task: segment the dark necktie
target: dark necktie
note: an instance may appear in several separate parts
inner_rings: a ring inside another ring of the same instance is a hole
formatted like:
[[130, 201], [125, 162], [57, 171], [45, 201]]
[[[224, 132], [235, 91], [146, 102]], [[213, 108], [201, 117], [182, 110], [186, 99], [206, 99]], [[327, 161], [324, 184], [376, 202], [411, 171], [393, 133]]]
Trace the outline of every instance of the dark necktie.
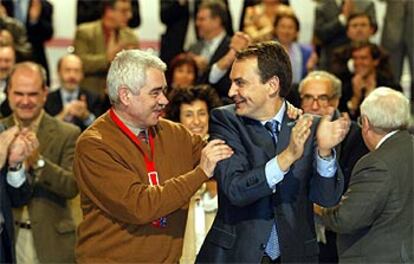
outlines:
[[265, 123], [265, 127], [270, 133], [273, 139], [273, 141], [276, 147], [276, 145], [278, 140], [279, 128], [279, 122], [277, 120], [273, 120], [272, 118], [272, 120]]
[[[273, 260], [280, 256], [280, 250], [277, 231], [275, 222], [272, 226], [272, 229], [265, 249], [265, 253]], [[276, 120], [272, 120], [265, 123], [265, 128], [269, 131], [272, 136], [274, 145], [276, 148], [277, 141], [278, 141], [279, 127], [279, 122]]]
[[146, 130], [141, 130], [138, 134], [137, 136], [143, 143], [148, 144], [148, 140]]

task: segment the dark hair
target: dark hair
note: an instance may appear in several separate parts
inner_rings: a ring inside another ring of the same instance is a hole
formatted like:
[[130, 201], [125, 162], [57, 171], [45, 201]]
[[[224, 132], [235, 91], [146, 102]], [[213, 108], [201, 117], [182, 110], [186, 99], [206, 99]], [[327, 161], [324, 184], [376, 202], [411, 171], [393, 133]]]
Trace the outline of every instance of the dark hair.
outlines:
[[203, 0], [198, 9], [209, 9], [211, 14], [211, 17], [219, 17], [221, 21], [221, 25], [225, 28], [227, 23], [228, 23], [229, 17], [228, 19], [227, 8], [225, 4], [224, 4], [222, 0]]
[[346, 27], [347, 31], [349, 26], [349, 25], [352, 20], [359, 17], [364, 17], [368, 18], [368, 19], [370, 26], [374, 28], [374, 34], [377, 31], [378, 27], [374, 20], [373, 19], [368, 13], [364, 12], [354, 12], [352, 13], [351, 13], [347, 20]]
[[172, 87], [171, 87], [173, 79], [174, 71], [179, 67], [183, 65], [189, 65], [193, 68], [195, 75], [195, 81], [197, 78], [199, 70], [195, 60], [193, 58], [190, 54], [186, 53], [180, 53], [173, 58], [169, 64], [168, 67], [166, 74], [166, 78], [168, 86], [169, 91], [171, 91]]
[[292, 13], [288, 13], [284, 12], [285, 13], [278, 13], [274, 22], [273, 27], [276, 28], [276, 27], [283, 17], [284, 18], [289, 18], [293, 20], [295, 25], [298, 32], [300, 31], [300, 23], [296, 15]]
[[118, 1], [121, 2], [131, 2], [131, 0], [99, 0], [101, 1], [96, 1], [96, 3], [100, 9], [101, 11], [101, 16], [103, 16], [105, 12], [106, 9], [109, 8], [113, 9]]
[[292, 82], [292, 72], [290, 60], [289, 56], [284, 49], [278, 42], [274, 41], [268, 41], [264, 42], [258, 43], [252, 45], [245, 49], [237, 53], [236, 58], [238, 60], [242, 60], [247, 58], [256, 57], [257, 59], [259, 74], [262, 83], [266, 82], [270, 79], [275, 76], [279, 78], [280, 88], [279, 96], [284, 97], [289, 94]]
[[393, 78], [393, 74], [390, 63], [388, 54], [386, 51], [376, 44], [372, 43], [368, 41], [356, 41], [351, 43], [351, 54], [356, 51], [364, 48], [368, 48], [373, 59], [375, 60], [379, 60], [378, 66], [376, 67], [376, 71], [388, 79], [388, 77], [391, 81]]
[[170, 103], [167, 105], [166, 114], [166, 118], [176, 122], [180, 122], [180, 108], [182, 104], [190, 104], [197, 100], [200, 100], [206, 103], [209, 112], [214, 108], [222, 105], [221, 101], [218, 95], [215, 90], [211, 86], [207, 85], [198, 85], [187, 88], [182, 88], [173, 90], [169, 98]]

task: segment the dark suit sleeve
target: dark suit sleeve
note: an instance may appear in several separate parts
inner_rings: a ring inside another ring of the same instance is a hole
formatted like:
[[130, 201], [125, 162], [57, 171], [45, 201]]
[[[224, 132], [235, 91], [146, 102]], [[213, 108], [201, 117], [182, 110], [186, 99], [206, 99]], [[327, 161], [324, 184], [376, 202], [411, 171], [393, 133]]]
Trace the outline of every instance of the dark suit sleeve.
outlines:
[[24, 205], [30, 200], [32, 193], [32, 186], [28, 183], [27, 179], [23, 184], [23, 185], [18, 188], [13, 187], [8, 184], [6, 184], [6, 189], [13, 207], [16, 208], [20, 207]]
[[250, 165], [249, 158], [256, 153], [248, 153], [248, 150], [244, 148], [243, 143], [240, 138], [238, 129], [235, 124], [235, 116], [224, 110], [218, 109], [212, 111], [211, 116], [210, 130], [212, 138], [219, 138], [224, 140], [232, 148], [234, 152], [233, 156], [228, 159], [219, 162], [214, 174], [220, 189], [227, 197], [230, 202], [236, 206], [246, 206], [254, 202], [263, 197], [270, 195], [272, 191], [268, 185], [265, 174], [265, 164], [267, 160], [263, 161], [263, 165], [253, 168]]
[[326, 225], [336, 232], [341, 233], [350, 233], [363, 228], [369, 227], [382, 211], [388, 199], [388, 189], [391, 184], [391, 179], [384, 163], [378, 160], [374, 160], [366, 155], [357, 165], [353, 174], [349, 188], [339, 206], [327, 210], [323, 218]]
[[52, 22], [53, 6], [49, 2], [45, 1], [41, 1], [42, 7], [41, 13], [36, 23], [27, 22], [27, 32], [30, 39], [32, 43], [42, 43], [52, 38], [53, 34], [53, 26]]
[[139, 27], [141, 23], [140, 11], [140, 7], [139, 2], [138, 0], [135, 0], [131, 1], [132, 14], [132, 18], [129, 20], [128, 25], [129, 27], [134, 28]]
[[329, 43], [333, 41], [339, 35], [340, 35], [344, 34], [345, 30], [345, 26], [341, 24], [337, 16], [334, 19], [330, 20], [326, 17], [326, 13], [329, 11], [323, 6], [318, 6], [315, 10], [315, 34], [318, 39], [323, 43]]
[[177, 21], [177, 17], [188, 16], [188, 5], [180, 5], [178, 1], [176, 0], [161, 0], [160, 3], [161, 9], [160, 7], [160, 12], [161, 22], [167, 26], [171, 24], [173, 24]]

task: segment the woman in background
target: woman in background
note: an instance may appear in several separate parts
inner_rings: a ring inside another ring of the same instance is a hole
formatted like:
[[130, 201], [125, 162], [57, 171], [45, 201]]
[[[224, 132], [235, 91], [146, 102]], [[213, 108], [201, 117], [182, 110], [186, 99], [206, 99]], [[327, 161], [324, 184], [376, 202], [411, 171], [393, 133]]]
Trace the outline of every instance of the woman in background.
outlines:
[[198, 68], [196, 63], [194, 59], [187, 53], [181, 53], [174, 57], [168, 66], [168, 69], [166, 75], [168, 87], [167, 96], [175, 89], [180, 88], [186, 88], [194, 85], [196, 81], [198, 74]]
[[281, 0], [261, 0], [258, 4], [251, 6], [247, 7], [243, 25], [243, 31], [248, 34], [251, 38], [253, 42], [258, 42], [272, 39], [273, 26], [274, 22], [279, 14], [289, 13], [287, 14], [293, 13], [293, 10], [290, 6], [283, 4]]
[[[169, 98], [170, 102], [167, 107], [166, 112], [166, 118], [181, 123], [193, 133], [199, 135], [207, 140], [208, 136], [209, 114], [212, 109], [221, 105], [219, 97], [213, 88], [208, 85], [199, 85], [188, 88], [172, 90]], [[184, 263], [194, 263], [195, 258], [214, 219], [217, 208], [217, 185], [214, 180], [210, 180], [194, 195], [189, 204], [189, 211], [186, 229], [184, 238], [183, 253], [181, 260]]]

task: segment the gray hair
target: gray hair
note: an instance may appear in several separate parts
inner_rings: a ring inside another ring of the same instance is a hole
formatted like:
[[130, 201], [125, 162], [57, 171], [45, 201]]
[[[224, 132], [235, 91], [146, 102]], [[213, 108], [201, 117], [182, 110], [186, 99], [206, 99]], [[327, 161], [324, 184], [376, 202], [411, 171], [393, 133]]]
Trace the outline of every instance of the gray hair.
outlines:
[[145, 86], [147, 75], [146, 71], [150, 68], [154, 68], [164, 72], [166, 69], [166, 64], [162, 60], [148, 52], [146, 52], [135, 49], [133, 50], [124, 50], [118, 53], [112, 62], [108, 72], [107, 79], [108, 96], [112, 104], [116, 104], [119, 102], [118, 91], [121, 88], [128, 88], [133, 94], [137, 94], [142, 87]]
[[399, 129], [405, 129], [408, 127], [410, 120], [409, 100], [400, 92], [387, 87], [380, 87], [375, 89], [365, 98], [361, 105], [361, 116], [366, 116], [371, 126], [384, 132], [388, 132]]
[[302, 91], [303, 87], [308, 81], [318, 79], [325, 79], [329, 81], [330, 81], [333, 92], [332, 96], [338, 98], [340, 98], [342, 94], [342, 84], [341, 80], [334, 75], [328, 72], [324, 71], [312, 71], [300, 82], [299, 87], [299, 93]]

